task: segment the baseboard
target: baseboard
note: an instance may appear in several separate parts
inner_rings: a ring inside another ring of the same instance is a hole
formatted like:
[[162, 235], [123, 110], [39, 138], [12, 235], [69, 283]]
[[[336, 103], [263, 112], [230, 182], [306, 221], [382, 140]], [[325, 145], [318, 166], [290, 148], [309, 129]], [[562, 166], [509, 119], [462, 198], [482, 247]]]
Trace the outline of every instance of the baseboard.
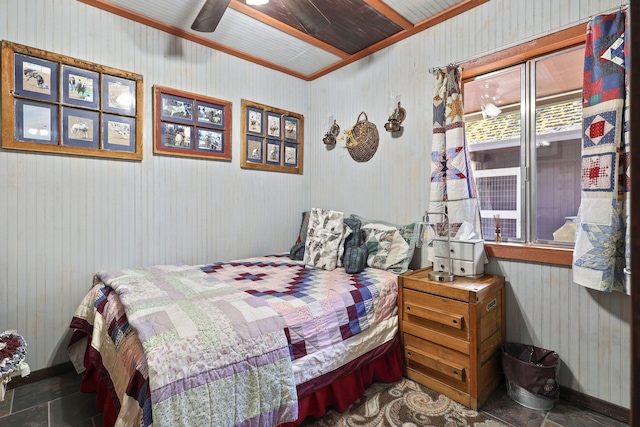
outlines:
[[27, 384], [65, 374], [69, 372], [75, 372], [75, 368], [71, 362], [67, 362], [31, 372], [28, 376], [24, 377], [16, 376], [12, 377], [11, 381], [7, 385], [7, 389], [12, 389]]
[[564, 400], [568, 401], [573, 404], [607, 416], [628, 424], [631, 418], [631, 410], [582, 393], [563, 386], [560, 386], [560, 397]]

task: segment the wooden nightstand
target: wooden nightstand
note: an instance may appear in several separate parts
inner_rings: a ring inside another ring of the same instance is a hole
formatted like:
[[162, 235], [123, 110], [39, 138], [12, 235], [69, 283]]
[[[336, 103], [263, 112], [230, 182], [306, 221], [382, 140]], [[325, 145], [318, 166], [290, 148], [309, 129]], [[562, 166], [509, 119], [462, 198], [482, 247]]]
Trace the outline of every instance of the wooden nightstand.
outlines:
[[488, 274], [478, 278], [455, 277], [453, 282], [437, 282], [429, 280], [428, 273], [431, 267], [399, 275], [399, 290], [398, 301], [401, 339], [404, 356], [404, 375], [473, 409], [479, 409], [501, 381], [500, 346], [505, 340], [505, 298], [504, 277]]

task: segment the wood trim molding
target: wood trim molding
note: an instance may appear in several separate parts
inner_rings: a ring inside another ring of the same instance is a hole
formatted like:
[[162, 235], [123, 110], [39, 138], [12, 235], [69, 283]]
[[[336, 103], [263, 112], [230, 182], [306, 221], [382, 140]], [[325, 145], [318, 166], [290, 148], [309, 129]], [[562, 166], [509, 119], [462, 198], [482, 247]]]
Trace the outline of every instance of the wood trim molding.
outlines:
[[364, 0], [369, 6], [377, 11], [405, 30], [409, 30], [414, 27], [413, 23], [408, 20], [389, 6], [384, 2], [380, 0]]
[[585, 394], [563, 386], [560, 386], [560, 395], [562, 399], [578, 406], [609, 417], [628, 424], [631, 417], [631, 411], [628, 409]]
[[192, 33], [180, 29], [149, 18], [140, 14], [134, 13], [119, 6], [114, 5], [104, 0], [78, 0], [78, 1], [105, 11], [156, 29], [210, 48], [245, 60], [298, 78], [304, 80], [309, 80], [307, 76], [303, 74], [295, 72], [287, 68], [262, 59], [228, 47]]
[[458, 4], [413, 26], [410, 30], [401, 31], [388, 38], [361, 51], [345, 59], [308, 76], [307, 80], [314, 80], [329, 73], [383, 49], [411, 36], [416, 34], [476, 7], [490, 0], [466, 0]]
[[335, 55], [342, 59], [349, 58], [350, 54], [321, 41], [320, 40], [281, 22], [237, 0], [232, 0], [229, 5], [229, 7], [235, 10], [273, 27], [279, 30]]
[[7, 385], [8, 390], [24, 385], [61, 375], [71, 372], [75, 372], [76, 371], [71, 361], [31, 372], [27, 377], [14, 376]]
[[[305, 75], [268, 61], [220, 44], [192, 33], [130, 11], [122, 7], [113, 4], [106, 0], [77, 0], [80, 2], [134, 21], [156, 29], [254, 63], [307, 81], [311, 81], [356, 61], [427, 29], [489, 1], [490, 0], [466, 0], [414, 25], [394, 12], [393, 16], [388, 14], [388, 18], [404, 29], [392, 36], [355, 54], [351, 55], [338, 49], [328, 45], [278, 21], [256, 11], [250, 7], [236, 0], [232, 0], [229, 7], [263, 22], [339, 57], [341, 60], [323, 69], [309, 75]], [[392, 9], [383, 6], [384, 2], [379, 0], [364, 0], [372, 7], [382, 13], [386, 14]]]
[[488, 256], [498, 258], [514, 260], [534, 262], [562, 266], [571, 266], [573, 259], [573, 248], [561, 248], [528, 244], [500, 243], [495, 243], [485, 242], [485, 248]]
[[463, 79], [470, 79], [479, 75], [507, 67], [515, 64], [524, 62], [534, 57], [560, 50], [572, 46], [577, 45], [586, 41], [586, 23], [582, 23], [546, 36], [491, 54], [467, 61], [460, 64], [463, 70]]

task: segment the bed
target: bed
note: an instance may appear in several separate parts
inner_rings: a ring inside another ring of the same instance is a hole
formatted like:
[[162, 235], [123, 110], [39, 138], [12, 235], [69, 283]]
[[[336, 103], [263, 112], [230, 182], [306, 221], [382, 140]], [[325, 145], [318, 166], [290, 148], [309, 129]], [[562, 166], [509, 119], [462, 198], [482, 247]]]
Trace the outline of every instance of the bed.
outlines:
[[[397, 334], [397, 274], [406, 268], [412, 255], [413, 229], [395, 227], [408, 245], [402, 259], [375, 250], [392, 251], [391, 246], [380, 242], [381, 230], [370, 231], [379, 225], [388, 236], [390, 224], [360, 221], [362, 242], [347, 244], [343, 238], [341, 248], [368, 246], [367, 258], [378, 256], [377, 261], [355, 273], [346, 266], [324, 269], [309, 264], [311, 227], [305, 215], [297, 243], [304, 243], [308, 259], [294, 259], [293, 252], [203, 265], [166, 265], [97, 273], [91, 288], [77, 309], [69, 326], [74, 330], [68, 349], [71, 360], [79, 372], [84, 372], [80, 391], [96, 393], [96, 406], [103, 410], [103, 426], [193, 425], [296, 426], [309, 416], [322, 416], [330, 406], [342, 412], [375, 381], [391, 382], [402, 376], [402, 357]], [[381, 269], [380, 259], [395, 263]]]

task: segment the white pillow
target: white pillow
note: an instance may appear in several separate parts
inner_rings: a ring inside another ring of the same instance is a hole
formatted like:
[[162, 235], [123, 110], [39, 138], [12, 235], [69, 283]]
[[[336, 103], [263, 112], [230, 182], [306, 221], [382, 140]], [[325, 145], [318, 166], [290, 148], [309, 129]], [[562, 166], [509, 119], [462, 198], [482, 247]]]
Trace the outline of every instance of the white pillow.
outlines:
[[340, 246], [344, 244], [344, 235], [345, 231], [343, 219], [345, 215], [341, 212], [324, 209], [313, 208], [310, 214], [303, 261], [305, 265], [315, 268], [327, 270], [334, 270], [337, 266]]

